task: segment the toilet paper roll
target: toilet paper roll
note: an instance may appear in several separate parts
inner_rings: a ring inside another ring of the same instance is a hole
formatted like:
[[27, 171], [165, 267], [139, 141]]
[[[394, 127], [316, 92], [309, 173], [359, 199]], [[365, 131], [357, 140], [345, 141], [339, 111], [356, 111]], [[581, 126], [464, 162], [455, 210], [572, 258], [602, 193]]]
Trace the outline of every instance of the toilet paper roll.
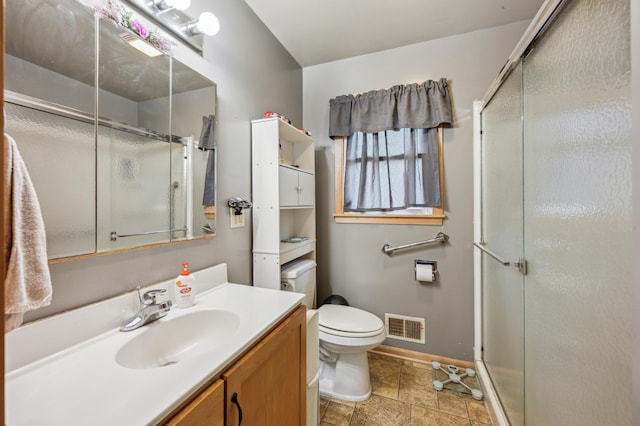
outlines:
[[421, 264], [419, 263], [415, 265], [415, 273], [417, 281], [426, 282], [434, 282], [433, 266], [430, 264]]

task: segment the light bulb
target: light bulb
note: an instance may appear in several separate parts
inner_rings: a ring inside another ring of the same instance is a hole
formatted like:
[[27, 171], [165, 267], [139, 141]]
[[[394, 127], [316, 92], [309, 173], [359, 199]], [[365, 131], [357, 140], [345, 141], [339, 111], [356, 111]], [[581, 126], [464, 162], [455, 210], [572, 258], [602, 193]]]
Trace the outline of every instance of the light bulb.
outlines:
[[165, 1], [169, 6], [182, 11], [188, 9], [191, 3], [191, 0], [165, 0]]
[[217, 17], [213, 13], [209, 12], [204, 12], [200, 15], [195, 27], [201, 32], [207, 35], [211, 36], [215, 35], [219, 32], [220, 28], [220, 23]]

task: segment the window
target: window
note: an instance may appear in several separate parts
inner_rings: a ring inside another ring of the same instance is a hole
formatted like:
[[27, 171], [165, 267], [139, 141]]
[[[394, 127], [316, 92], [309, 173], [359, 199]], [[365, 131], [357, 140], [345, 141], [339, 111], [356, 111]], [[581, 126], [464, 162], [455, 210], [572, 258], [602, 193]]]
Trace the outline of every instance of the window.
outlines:
[[372, 91], [355, 95], [342, 95], [330, 100], [329, 135], [335, 142], [335, 220], [339, 223], [373, 223], [443, 225], [444, 213], [442, 199], [442, 126], [452, 124], [452, 110], [447, 80], [443, 78], [438, 81], [427, 81], [421, 84], [396, 85], [388, 89]]
[[442, 126], [434, 129], [405, 129], [372, 133], [357, 132], [347, 138], [336, 138], [335, 143], [335, 210], [334, 215], [336, 223], [364, 223], [442, 225], [444, 217], [442, 201], [443, 196], [442, 159]]

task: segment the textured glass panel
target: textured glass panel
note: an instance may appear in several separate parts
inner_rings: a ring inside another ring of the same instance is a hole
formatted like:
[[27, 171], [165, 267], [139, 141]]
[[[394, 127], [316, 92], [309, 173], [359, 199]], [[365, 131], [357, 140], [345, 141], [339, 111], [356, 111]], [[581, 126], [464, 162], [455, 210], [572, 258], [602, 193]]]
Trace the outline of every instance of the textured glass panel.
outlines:
[[94, 127], [90, 124], [12, 104], [5, 103], [6, 120], [5, 131], [14, 138], [27, 167], [37, 193], [47, 233], [47, 249], [49, 258], [57, 258], [95, 252], [95, 160]]
[[[509, 76], [482, 113], [482, 235], [487, 248], [505, 260], [512, 261], [522, 256], [523, 245], [522, 128], [521, 114], [522, 90], [522, 69], [520, 63]], [[483, 253], [482, 281], [483, 285], [483, 358], [510, 422], [514, 425], [523, 425], [524, 409], [524, 348], [523, 277], [517, 269], [505, 266]]]
[[[170, 181], [170, 144], [165, 141], [161, 141], [114, 129], [99, 126], [99, 136], [100, 198], [98, 202], [99, 224], [99, 251], [105, 251], [169, 241], [171, 179]], [[112, 232], [122, 235], [149, 233], [153, 234], [124, 237], [118, 237], [116, 241], [111, 241], [110, 236]], [[151, 232], [164, 231], [159, 233]]]
[[[125, 42], [121, 36], [124, 30], [103, 19], [99, 24], [99, 96], [98, 113], [100, 117], [133, 127], [132, 131], [99, 126], [98, 143], [99, 148], [98, 161], [100, 175], [98, 196], [98, 251], [107, 251], [158, 243], [170, 242], [170, 230], [175, 218], [171, 211], [175, 193], [184, 187], [182, 172], [177, 172], [177, 180], [172, 179], [171, 170], [173, 163], [171, 152], [172, 144], [168, 142], [171, 131], [170, 108], [171, 80], [171, 57], [164, 55], [150, 57], [138, 51]], [[118, 235], [114, 241], [111, 237], [112, 232]], [[141, 135], [146, 129], [150, 133], [145, 136]]]
[[526, 425], [627, 425], [631, 424], [631, 276], [631, 181], [629, 0], [585, 0], [569, 2], [526, 60], [524, 67], [525, 205], [525, 249], [530, 268], [525, 287]]

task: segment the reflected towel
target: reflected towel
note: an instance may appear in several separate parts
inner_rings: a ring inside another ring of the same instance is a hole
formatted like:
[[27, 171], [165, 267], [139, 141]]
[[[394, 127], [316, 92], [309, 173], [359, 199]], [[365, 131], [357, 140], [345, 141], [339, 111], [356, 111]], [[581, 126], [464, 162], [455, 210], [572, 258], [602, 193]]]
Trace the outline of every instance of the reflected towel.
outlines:
[[204, 150], [212, 150], [216, 148], [214, 138], [215, 118], [212, 114], [208, 116], [202, 116], [203, 123], [200, 137], [198, 143], [199, 149]]
[[215, 206], [215, 153], [216, 145], [214, 139], [215, 118], [212, 114], [208, 116], [203, 116], [203, 124], [198, 146], [200, 150], [209, 150], [204, 186], [202, 205], [205, 206]]
[[47, 258], [45, 229], [36, 193], [15, 141], [8, 135], [4, 133], [5, 167], [5, 203], [6, 209], [4, 242], [7, 265], [7, 274], [5, 278], [5, 333], [20, 326], [25, 312], [50, 304], [52, 295], [52, 287]]
[[202, 204], [204, 206], [215, 206], [215, 150], [210, 150], [208, 157], [206, 169], [206, 173], [204, 183], [204, 188]]

